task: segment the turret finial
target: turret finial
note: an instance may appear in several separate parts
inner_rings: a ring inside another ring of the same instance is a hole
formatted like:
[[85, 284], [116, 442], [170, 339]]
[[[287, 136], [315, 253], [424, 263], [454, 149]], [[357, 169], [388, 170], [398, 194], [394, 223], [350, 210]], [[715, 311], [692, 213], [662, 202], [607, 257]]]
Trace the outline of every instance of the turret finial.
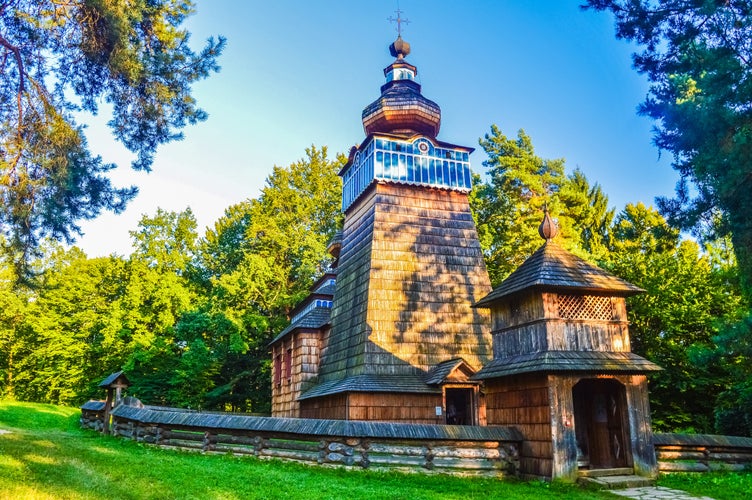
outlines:
[[398, 13], [396, 18], [389, 16], [388, 21], [398, 24], [397, 25], [396, 29], [398, 33], [398, 37], [389, 47], [390, 54], [399, 60], [404, 59], [410, 52], [410, 44], [402, 39], [401, 35], [402, 29], [402, 24], [409, 24], [409, 20], [400, 18], [402, 12], [399, 8], [394, 12]]
[[544, 204], [544, 217], [538, 229], [539, 234], [544, 240], [549, 241], [556, 237], [558, 233], [558, 228], [556, 224], [550, 216], [547, 206], [547, 204]]

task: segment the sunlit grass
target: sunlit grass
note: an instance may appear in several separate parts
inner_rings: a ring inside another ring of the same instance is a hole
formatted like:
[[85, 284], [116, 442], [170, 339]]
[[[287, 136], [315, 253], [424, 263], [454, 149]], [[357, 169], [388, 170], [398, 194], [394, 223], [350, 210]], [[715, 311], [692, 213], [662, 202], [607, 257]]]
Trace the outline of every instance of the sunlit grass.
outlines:
[[752, 470], [743, 472], [689, 473], [675, 473], [662, 475], [659, 480], [659, 484], [666, 487], [680, 489], [698, 496], [707, 496], [719, 500], [736, 500], [748, 498], [752, 495]]
[[[162, 449], [79, 429], [80, 410], [73, 408], [0, 401], [0, 429], [11, 431], [0, 435], [0, 499], [148, 499], [155, 498], [244, 499], [252, 498], [317, 499], [472, 499], [505, 498], [513, 499], [548, 498], [572, 499], [617, 498], [605, 492], [585, 491], [571, 485], [413, 474], [384, 473], [336, 468], [326, 468], [228, 455], [207, 455]], [[725, 498], [710, 492], [704, 494], [717, 498]]]

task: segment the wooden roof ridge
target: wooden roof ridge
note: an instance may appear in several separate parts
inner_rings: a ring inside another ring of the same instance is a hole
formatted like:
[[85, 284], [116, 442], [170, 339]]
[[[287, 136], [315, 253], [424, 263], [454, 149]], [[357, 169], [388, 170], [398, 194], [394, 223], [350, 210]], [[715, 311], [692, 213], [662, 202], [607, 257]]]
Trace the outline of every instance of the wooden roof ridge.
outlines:
[[105, 400], [89, 400], [80, 407], [81, 410], [98, 411], [104, 410], [106, 402]]
[[111, 374], [107, 377], [101, 382], [100, 381], [99, 387], [108, 388], [119, 378], [123, 377], [122, 378], [125, 384], [130, 384], [130, 382], [124, 374], [124, 370], [119, 371]]
[[425, 374], [403, 375], [367, 374], [352, 375], [319, 383], [299, 396], [297, 400], [301, 400], [348, 392], [382, 392], [405, 393], [440, 393], [442, 389], [425, 383]]
[[316, 300], [325, 300], [332, 301], [336, 291], [336, 283], [334, 284], [323, 287], [319, 290], [311, 292], [304, 299], [297, 303], [293, 309], [289, 312], [289, 317], [293, 318]]
[[268, 345], [270, 346], [278, 342], [294, 331], [301, 330], [317, 330], [330, 323], [331, 317], [331, 308], [323, 307], [316, 307], [289, 325], [272, 340]]
[[727, 446], [739, 448], [745, 448], [752, 451], [752, 438], [748, 437], [721, 435], [699, 434], [669, 433], [654, 433], [654, 441], [656, 445], [675, 445], [700, 446], [710, 447], [715, 446]]
[[489, 294], [477, 302], [473, 307], [488, 307], [493, 303], [505, 297], [533, 288], [557, 290], [569, 290], [582, 292], [609, 293], [620, 296], [629, 296], [646, 291], [573, 254], [552, 241], [548, 240]]
[[548, 373], [555, 372], [633, 373], [644, 373], [663, 370], [660, 366], [636, 354], [629, 352], [595, 351], [542, 351], [538, 352], [494, 359], [487, 364], [472, 377], [473, 381], [515, 375], [523, 373], [544, 372]]
[[309, 287], [309, 291], [313, 292], [325, 281], [331, 279], [335, 279], [336, 281], [337, 274], [336, 270], [329, 269], [325, 272], [319, 278], [315, 280], [313, 284]]

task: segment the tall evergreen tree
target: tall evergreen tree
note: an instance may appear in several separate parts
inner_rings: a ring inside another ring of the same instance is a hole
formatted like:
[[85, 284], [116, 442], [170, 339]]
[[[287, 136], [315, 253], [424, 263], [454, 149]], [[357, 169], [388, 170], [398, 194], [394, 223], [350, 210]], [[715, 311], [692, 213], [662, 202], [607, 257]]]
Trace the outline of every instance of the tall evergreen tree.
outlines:
[[613, 212], [608, 209], [608, 199], [597, 184], [591, 187], [581, 171], [577, 170], [569, 176], [565, 175], [565, 163], [563, 159], [547, 160], [536, 155], [531, 138], [520, 129], [516, 139], [507, 138], [497, 126], [493, 125], [490, 132], [479, 141], [489, 158], [484, 162], [489, 178], [489, 182], [481, 182], [477, 177], [470, 200], [492, 284], [497, 285], [535, 251], [542, 243], [537, 231], [545, 205], [558, 222], [562, 244], [571, 250], [584, 256], [591, 250], [595, 256], [602, 254]]
[[198, 54], [190, 48], [188, 32], [180, 27], [194, 9], [191, 0], [111, 1], [68, 0], [12, 0], [0, 2], [0, 136], [0, 233], [5, 237], [2, 248], [22, 272], [21, 277], [29, 273], [29, 264], [41, 239], [46, 236], [70, 242], [79, 232], [78, 221], [95, 217], [103, 210], [121, 211], [137, 189], [113, 187], [107, 174], [115, 165], [105, 163], [89, 150], [82, 128], [74, 119], [73, 111], [97, 112], [102, 101], [112, 104], [112, 118], [109, 123], [116, 138], [138, 156], [132, 167], [149, 171], [156, 148], [161, 144], [180, 138], [182, 127], [207, 118], [191, 95], [191, 85], [218, 69], [216, 60], [224, 46], [224, 39], [209, 40]]
[[657, 121], [655, 141], [659, 147], [673, 154], [673, 166], [682, 175], [674, 199], [659, 199], [659, 207], [673, 225], [682, 229], [694, 229], [698, 235], [713, 238], [718, 235], [731, 235], [741, 275], [751, 297], [752, 293], [752, 207], [749, 194], [752, 190], [752, 53], [752, 7], [748, 1], [624, 0], [587, 0], [588, 7], [613, 12], [616, 20], [616, 36], [638, 43], [642, 50], [634, 55], [634, 68], [648, 76], [651, 84], [647, 98], [639, 110]]

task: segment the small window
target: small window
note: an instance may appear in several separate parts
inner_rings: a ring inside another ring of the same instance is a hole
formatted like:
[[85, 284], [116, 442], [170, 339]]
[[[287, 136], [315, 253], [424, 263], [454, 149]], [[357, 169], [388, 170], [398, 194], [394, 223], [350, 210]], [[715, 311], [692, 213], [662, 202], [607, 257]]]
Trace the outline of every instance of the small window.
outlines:
[[275, 385], [281, 385], [282, 377], [282, 354], [277, 354], [275, 358], [274, 367], [274, 381]]
[[286, 352], [285, 367], [285, 374], [287, 378], [288, 383], [290, 382], [292, 375], [292, 349], [288, 348]]

